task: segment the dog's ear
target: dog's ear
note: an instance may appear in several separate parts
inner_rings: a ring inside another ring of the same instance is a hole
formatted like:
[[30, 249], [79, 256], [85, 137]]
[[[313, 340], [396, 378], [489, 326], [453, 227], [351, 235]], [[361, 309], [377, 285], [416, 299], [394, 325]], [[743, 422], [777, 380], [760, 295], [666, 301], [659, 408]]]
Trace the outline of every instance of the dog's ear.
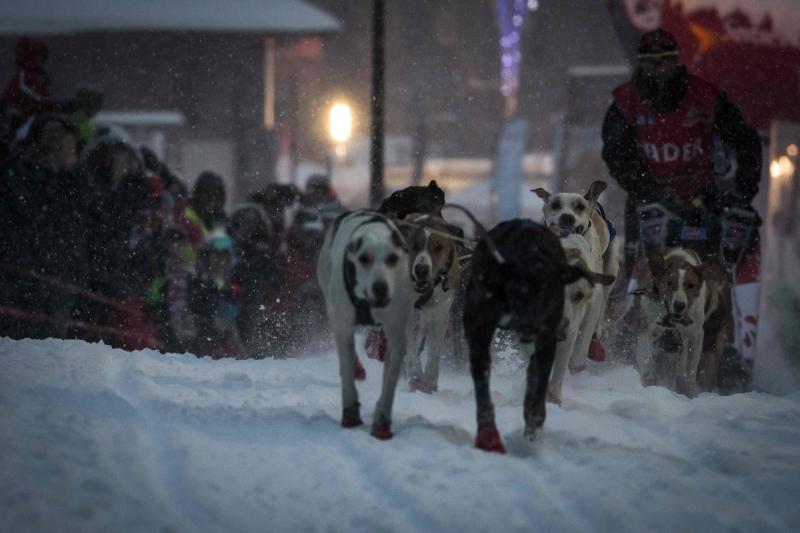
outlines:
[[608, 286], [612, 285], [616, 279], [614, 276], [602, 273], [591, 272], [587, 270], [586, 275], [587, 278], [592, 285], [599, 284], [603, 285]]
[[533, 192], [546, 203], [549, 199], [551, 195], [550, 194], [550, 193], [543, 188], [538, 188], [534, 189], [531, 189], [531, 192]]
[[408, 254], [409, 251], [407, 247], [406, 240], [404, 240], [399, 231], [392, 231], [391, 234], [392, 242], [395, 247], [401, 249]]
[[704, 282], [707, 274], [707, 265], [705, 264], [700, 264], [692, 267], [698, 277], [699, 280], [701, 284]]
[[569, 265], [562, 276], [565, 285], [566, 285], [576, 282], [582, 278], [588, 280], [591, 285], [601, 284], [604, 285], [610, 285], [614, 283], [615, 277], [607, 274], [590, 271], [584, 264], [580, 263], [576, 265]]
[[584, 273], [585, 271], [581, 267], [572, 265], [568, 265], [561, 273], [561, 278], [564, 285], [568, 285], [576, 282], [581, 279], [585, 277]]
[[359, 238], [355, 240], [350, 242], [347, 247], [347, 253], [350, 254], [354, 254], [358, 252], [362, 244], [362, 238]]
[[596, 203], [601, 193], [606, 189], [607, 185], [604, 181], [598, 181], [593, 182], [590, 186], [587, 192], [584, 196], [584, 198], [592, 203]]
[[440, 204], [444, 204], [445, 200], [445, 194], [443, 190], [439, 187], [435, 180], [431, 180], [428, 185], [429, 190], [433, 191], [435, 200]]
[[464, 238], [464, 230], [460, 226], [450, 223], [446, 223], [447, 231], [452, 235], [458, 238]]
[[648, 267], [653, 276], [657, 278], [661, 277], [665, 274], [667, 270], [666, 263], [662, 254], [657, 251], [651, 250], [647, 252], [647, 261]]

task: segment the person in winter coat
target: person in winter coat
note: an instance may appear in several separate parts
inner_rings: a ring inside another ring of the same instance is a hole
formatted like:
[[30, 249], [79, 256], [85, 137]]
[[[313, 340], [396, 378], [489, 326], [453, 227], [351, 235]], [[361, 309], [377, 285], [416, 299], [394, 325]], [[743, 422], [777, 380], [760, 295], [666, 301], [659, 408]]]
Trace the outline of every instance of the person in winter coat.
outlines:
[[[603, 145], [602, 154], [611, 175], [628, 194], [626, 205], [626, 242], [633, 244], [638, 240], [637, 231], [636, 207], [656, 201], [666, 201], [676, 210], [704, 208], [718, 210], [726, 206], [748, 207], [758, 190], [761, 170], [761, 144], [757, 131], [745, 122], [740, 112], [721, 90], [691, 74], [678, 61], [678, 45], [669, 33], [660, 29], [643, 35], [638, 48], [639, 61], [632, 80], [616, 88], [602, 127]], [[720, 154], [714, 150], [721, 145], [733, 152], [737, 163], [734, 189], [724, 192], [718, 188], [713, 157]]]
[[183, 213], [181, 222], [189, 239], [196, 248], [202, 245], [213, 230], [224, 228], [227, 223], [227, 216], [224, 210], [226, 199], [226, 194], [224, 182], [221, 176], [212, 172], [204, 171], [198, 176], [187, 205]]
[[[86, 282], [87, 249], [86, 234], [86, 181], [78, 166], [77, 150], [78, 134], [65, 119], [55, 115], [41, 115], [33, 122], [28, 132], [24, 148], [10, 164], [5, 176], [4, 184], [8, 195], [4, 200], [4, 230], [0, 246], [2, 263], [59, 279], [63, 284], [82, 285]], [[67, 291], [37, 286], [19, 291], [24, 301], [17, 299], [16, 303], [23, 307], [66, 319], [72, 318], [76, 307], [76, 298]]]
[[196, 272], [189, 283], [189, 307], [193, 315], [198, 334], [193, 345], [193, 350], [196, 356], [211, 356], [215, 358], [227, 356], [239, 357], [243, 352], [236, 327], [237, 305], [239, 289], [230, 279], [234, 256], [233, 242], [223, 231], [215, 231], [209, 236], [201, 247], [197, 257]]
[[286, 329], [282, 320], [282, 312], [291, 304], [282, 290], [286, 274], [282, 257], [273, 242], [273, 232], [267, 216], [259, 205], [248, 203], [240, 206], [233, 213], [227, 229], [234, 243], [236, 261], [234, 266], [232, 279], [233, 283], [240, 287], [239, 312], [237, 319], [237, 326], [247, 357], [260, 357], [280, 355], [286, 344]]
[[98, 263], [95, 267], [94, 289], [118, 302], [119, 306], [107, 315], [99, 318], [105, 323], [109, 323], [121, 330], [135, 334], [135, 338], [109, 339], [112, 344], [128, 349], [153, 348], [157, 346], [155, 324], [146, 314], [145, 302], [148, 289], [157, 276], [164, 256], [163, 241], [156, 223], [156, 214], [160, 206], [157, 196], [153, 195], [143, 174], [131, 174], [125, 177], [103, 205], [105, 210], [101, 214], [101, 232], [95, 242]]
[[286, 229], [286, 211], [291, 206], [299, 199], [300, 193], [294, 185], [290, 184], [280, 184], [274, 183], [267, 186], [262, 190], [250, 195], [248, 200], [259, 205], [263, 208], [269, 219], [273, 232], [273, 237], [276, 248], [281, 245], [285, 235]]
[[19, 114], [23, 121], [36, 114], [62, 112], [64, 106], [51, 98], [50, 94], [49, 79], [45, 69], [45, 65], [48, 55], [48, 50], [45, 44], [41, 41], [26, 37], [22, 37], [16, 43], [16, 72], [14, 77], [7, 86], [1, 99]]
[[187, 247], [190, 251], [191, 246], [180, 226], [173, 225], [166, 228], [162, 236], [164, 252], [162, 271], [152, 282], [147, 295], [147, 305], [157, 325], [157, 336], [160, 348], [164, 351], [174, 353], [183, 353], [193, 349], [193, 342], [197, 335], [194, 318], [189, 307], [189, 286], [194, 273], [194, 265], [191, 261], [192, 254], [187, 254]]
[[[629, 274], [635, 260], [638, 232], [637, 207], [653, 202], [659, 203], [689, 223], [693, 217], [712, 215], [718, 217], [733, 207], [755, 213], [751, 203], [757, 192], [761, 174], [762, 156], [761, 143], [757, 131], [747, 123], [738, 109], [721, 90], [706, 81], [691, 74], [678, 61], [679, 47], [672, 35], [660, 28], [642, 36], [638, 46], [638, 61], [632, 80], [614, 89], [612, 102], [606, 114], [602, 128], [603, 148], [602, 154], [611, 175], [627, 193], [625, 229], [626, 239], [626, 269]], [[735, 316], [737, 343], [747, 364], [752, 364], [755, 333], [758, 317], [758, 296], [759, 247], [757, 233], [737, 267], [734, 292], [742, 316]], [[710, 234], [705, 260], [718, 261], [719, 238]], [[729, 157], [736, 157], [735, 177], [724, 187], [722, 177], [730, 168]]]

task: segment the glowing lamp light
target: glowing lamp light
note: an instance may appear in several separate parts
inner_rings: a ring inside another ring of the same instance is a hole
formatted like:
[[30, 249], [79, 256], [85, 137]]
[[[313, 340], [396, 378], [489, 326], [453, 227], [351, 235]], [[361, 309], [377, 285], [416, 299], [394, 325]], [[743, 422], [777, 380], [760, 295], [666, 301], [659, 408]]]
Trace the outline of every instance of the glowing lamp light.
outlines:
[[351, 137], [353, 125], [353, 116], [351, 107], [344, 103], [337, 103], [330, 108], [329, 117], [329, 130], [330, 136], [336, 143], [344, 143]]
[[791, 144], [787, 147], [786, 151], [788, 155], [793, 157], [798, 155], [798, 146], [795, 144]]
[[787, 156], [782, 156], [777, 160], [773, 160], [770, 166], [770, 174], [774, 179], [791, 177], [795, 170], [795, 166]]

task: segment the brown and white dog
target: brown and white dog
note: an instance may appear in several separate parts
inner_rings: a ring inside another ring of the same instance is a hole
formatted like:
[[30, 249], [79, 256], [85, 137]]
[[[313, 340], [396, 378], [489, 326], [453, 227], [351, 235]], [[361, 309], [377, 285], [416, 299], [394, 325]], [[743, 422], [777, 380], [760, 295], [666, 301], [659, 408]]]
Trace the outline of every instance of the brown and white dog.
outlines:
[[[458, 244], [452, 237], [451, 228], [439, 215], [417, 213], [408, 215], [401, 225], [410, 249], [410, 276], [417, 294], [409, 324], [411, 329], [408, 333], [407, 367], [410, 389], [429, 393], [438, 390], [439, 365], [442, 353], [445, 348], [445, 339], [450, 321], [450, 312], [456, 291], [460, 283], [461, 269], [458, 258]], [[423, 350], [427, 351], [427, 360], [423, 371], [421, 357]]]
[[715, 286], [707, 282], [706, 275], [707, 269], [694, 251], [682, 248], [674, 248], [663, 255], [659, 253], [651, 253], [648, 258], [648, 265], [652, 279], [650, 283], [649, 295], [661, 308], [660, 326], [667, 329], [675, 329], [680, 337], [680, 346], [675, 367], [663, 368], [658, 372], [657, 381], [672, 389], [692, 397], [698, 393], [698, 366], [702, 355], [704, 336], [704, 324], [708, 318], [716, 309], [719, 303], [718, 293]]

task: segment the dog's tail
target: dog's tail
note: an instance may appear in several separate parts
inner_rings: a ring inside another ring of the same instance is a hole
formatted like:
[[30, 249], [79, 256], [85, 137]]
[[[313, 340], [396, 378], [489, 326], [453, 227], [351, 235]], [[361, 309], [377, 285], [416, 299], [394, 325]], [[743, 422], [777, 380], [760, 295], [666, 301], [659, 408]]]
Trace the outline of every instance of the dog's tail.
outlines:
[[506, 262], [504, 258], [490, 237], [486, 229], [468, 209], [458, 204], [446, 203], [443, 208], [453, 208], [463, 212], [474, 224], [476, 235], [485, 242], [489, 251], [498, 263], [503, 264]]

